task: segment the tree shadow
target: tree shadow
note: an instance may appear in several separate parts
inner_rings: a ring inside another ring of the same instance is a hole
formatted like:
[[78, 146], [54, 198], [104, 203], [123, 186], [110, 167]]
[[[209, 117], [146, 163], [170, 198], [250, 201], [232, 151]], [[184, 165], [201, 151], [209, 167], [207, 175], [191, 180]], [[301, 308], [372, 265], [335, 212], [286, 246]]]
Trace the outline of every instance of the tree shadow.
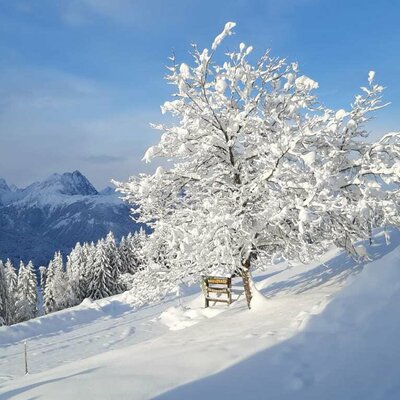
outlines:
[[[400, 347], [396, 346], [400, 324], [398, 305], [400, 301], [400, 288], [398, 284], [400, 272], [395, 266], [399, 259], [398, 254], [391, 262], [389, 271], [375, 273], [373, 269], [368, 268], [368, 275], [362, 276], [351, 289], [337, 295], [319, 315], [303, 315], [309, 321], [302, 331], [295, 331], [293, 336], [275, 344], [213, 374], [168, 390], [152, 399], [159, 400], [174, 400], [181, 399], [202, 400], [206, 398], [234, 399], [325, 400], [350, 399], [381, 400], [398, 400], [400, 396], [400, 384], [398, 378], [400, 374]], [[342, 253], [323, 266], [319, 266], [286, 282], [265, 288], [264, 292], [271, 295], [286, 288], [298, 293], [332, 280], [340, 281], [350, 274], [359, 272], [365, 264], [358, 265]], [[400, 238], [399, 232], [393, 232], [391, 245], [386, 246], [383, 239], [377, 238], [370, 248], [371, 259], [378, 260], [399, 246]], [[253, 340], [259, 340], [256, 335]]]
[[276, 275], [280, 274], [282, 271], [283, 270], [280, 270], [270, 273], [263, 274], [255, 276], [252, 277], [253, 281], [256, 283], [264, 280]]
[[[63, 376], [58, 378], [50, 379], [17, 388], [18, 389], [13, 389], [3, 393], [0, 393], [0, 400], [7, 400], [35, 388], [48, 384], [61, 381], [67, 379], [78, 376], [83, 375], [89, 374], [99, 369], [98, 367], [96, 368], [91, 368], [74, 374]], [[31, 397], [29, 399], [35, 399], [38, 397]]]
[[390, 232], [391, 241], [387, 245], [385, 238], [382, 233], [375, 235], [371, 244], [367, 241], [360, 242], [367, 250], [370, 260], [358, 261], [352, 258], [347, 253], [342, 252], [328, 261], [319, 265], [312, 269], [294, 276], [286, 280], [275, 282], [261, 289], [260, 292], [265, 296], [270, 297], [278, 294], [293, 293], [301, 293], [322, 285], [329, 285], [344, 282], [350, 275], [354, 275], [360, 272], [369, 262], [378, 260], [395, 249], [400, 244], [400, 234], [398, 230], [392, 229]]

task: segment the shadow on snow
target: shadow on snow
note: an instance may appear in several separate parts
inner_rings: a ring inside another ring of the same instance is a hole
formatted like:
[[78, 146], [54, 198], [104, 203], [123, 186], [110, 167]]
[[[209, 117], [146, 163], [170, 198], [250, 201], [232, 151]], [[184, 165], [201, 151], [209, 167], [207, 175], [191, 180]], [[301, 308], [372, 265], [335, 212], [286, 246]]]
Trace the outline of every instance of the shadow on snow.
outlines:
[[390, 243], [386, 244], [386, 241], [382, 231], [375, 235], [371, 244], [367, 241], [360, 242], [366, 249], [371, 261], [358, 262], [350, 257], [343, 251], [328, 261], [323, 263], [308, 271], [296, 275], [289, 279], [273, 283], [259, 290], [263, 295], [268, 297], [283, 293], [300, 293], [325, 284], [336, 284], [345, 281], [349, 276], [361, 272], [365, 265], [372, 261], [378, 260], [395, 249], [400, 244], [400, 232], [397, 230], [390, 230]]
[[[217, 373], [172, 389], [156, 397], [157, 400], [172, 400], [181, 399], [202, 400], [206, 398], [258, 399], [300, 400], [373, 399], [396, 400], [400, 398], [400, 384], [398, 380], [400, 373], [400, 346], [393, 346], [398, 340], [398, 333], [400, 325], [400, 314], [397, 309], [400, 302], [400, 287], [394, 283], [400, 282], [400, 268], [390, 268], [392, 276], [382, 278], [382, 284], [379, 283], [381, 272], [375, 274], [372, 280], [368, 278], [375, 270], [368, 269], [369, 276], [364, 277], [364, 285], [362, 291], [356, 289], [338, 294], [321, 313], [311, 318], [305, 330], [290, 338], [237, 363]], [[359, 264], [342, 252], [331, 260], [308, 271], [285, 281], [274, 283], [261, 290], [264, 295], [272, 296], [281, 291], [300, 293], [320, 285], [344, 281], [349, 275], [359, 273], [366, 263]], [[391, 231], [391, 243], [386, 246], [383, 234], [378, 234], [371, 245], [363, 243], [373, 261], [379, 260], [400, 245], [400, 235], [398, 231]], [[394, 281], [392, 289], [390, 281]], [[374, 282], [372, 287], [367, 286]]]
[[[32, 384], [28, 385], [15, 389], [0, 394], [0, 400], [7, 400], [13, 398], [16, 396], [35, 388], [57, 382], [67, 379], [83, 375], [89, 374], [97, 370], [99, 368], [91, 368], [77, 373], [56, 378], [52, 379], [45, 380]], [[33, 400], [39, 397], [30, 397], [29, 400]]]

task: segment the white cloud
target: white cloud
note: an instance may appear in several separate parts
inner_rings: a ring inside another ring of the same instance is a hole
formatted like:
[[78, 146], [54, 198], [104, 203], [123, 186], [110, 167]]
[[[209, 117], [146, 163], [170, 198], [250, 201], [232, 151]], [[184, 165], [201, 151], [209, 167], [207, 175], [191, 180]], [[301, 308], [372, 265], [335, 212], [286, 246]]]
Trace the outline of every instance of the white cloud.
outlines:
[[6, 111], [10, 112], [18, 110], [23, 113], [38, 109], [47, 110], [64, 108], [64, 109], [77, 107], [85, 102], [91, 102], [98, 103], [101, 98], [106, 98], [106, 90], [97, 83], [91, 80], [60, 71], [45, 69], [39, 70], [13, 67], [15, 68], [2, 71], [0, 78], [0, 93], [3, 104], [2, 112]]
[[137, 17], [135, 14], [135, 5], [136, 1], [130, 0], [72, 0], [67, 2], [62, 2], [60, 9], [62, 19], [67, 23], [73, 25], [81, 25], [90, 22], [99, 17], [109, 19], [115, 22], [122, 23], [128, 23], [133, 21]]

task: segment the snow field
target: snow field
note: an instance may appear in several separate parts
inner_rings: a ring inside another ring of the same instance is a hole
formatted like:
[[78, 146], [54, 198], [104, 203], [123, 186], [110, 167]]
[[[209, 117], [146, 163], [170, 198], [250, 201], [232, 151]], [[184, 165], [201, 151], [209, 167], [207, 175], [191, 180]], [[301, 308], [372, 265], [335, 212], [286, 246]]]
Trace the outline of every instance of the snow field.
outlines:
[[[79, 306], [7, 328], [0, 328], [0, 399], [69, 399], [73, 398], [120, 399], [203, 399], [212, 393], [214, 398], [229, 399], [245, 398], [250, 399], [270, 398], [277, 399], [397, 399], [400, 393], [398, 385], [399, 368], [396, 361], [400, 356], [397, 344], [400, 323], [397, 310], [400, 300], [399, 235], [395, 234], [389, 246], [384, 246], [384, 235], [378, 235], [373, 245], [366, 248], [374, 262], [369, 263], [361, 274], [362, 267], [337, 250], [330, 251], [320, 263], [288, 266], [284, 264], [273, 265], [265, 272], [254, 275], [255, 285], [267, 299], [256, 296], [253, 309], [248, 312], [243, 295], [229, 307], [221, 305], [205, 310], [200, 289], [185, 289], [180, 301], [176, 299], [136, 310], [131, 307], [132, 294], [127, 293], [94, 302], [86, 301]], [[22, 342], [28, 338], [31, 375], [23, 377]], [[234, 289], [240, 293], [240, 284], [236, 281]]]
[[323, 301], [314, 305], [309, 312], [304, 310], [298, 314], [298, 333], [249, 357], [222, 371], [171, 390], [161, 395], [157, 399], [202, 399], [211, 392], [215, 398], [232, 399], [256, 399], [269, 398], [282, 400], [289, 399], [303, 400], [332, 399], [364, 399], [396, 400], [400, 398], [400, 376], [398, 336], [400, 328], [400, 317], [398, 311], [400, 300], [400, 250], [396, 249], [385, 257], [368, 265], [360, 275], [351, 278], [351, 282], [328, 303]]

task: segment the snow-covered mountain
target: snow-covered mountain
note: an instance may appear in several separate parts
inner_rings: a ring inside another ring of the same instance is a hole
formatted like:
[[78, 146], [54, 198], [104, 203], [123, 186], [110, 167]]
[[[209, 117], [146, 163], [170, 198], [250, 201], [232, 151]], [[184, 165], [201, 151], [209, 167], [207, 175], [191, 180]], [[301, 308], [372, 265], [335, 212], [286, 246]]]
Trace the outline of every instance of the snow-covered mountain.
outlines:
[[0, 178], [0, 193], [6, 192], [11, 190], [10, 189], [6, 182], [3, 178]]
[[104, 236], [111, 230], [117, 238], [139, 228], [129, 217], [129, 207], [121, 201], [116, 193], [109, 188], [99, 193], [85, 176], [78, 171], [72, 173], [54, 174], [42, 181], [33, 183], [24, 189], [10, 187], [4, 179], [0, 179], [0, 259], [11, 258], [15, 263], [20, 259], [27, 261], [31, 258], [36, 266], [46, 264], [56, 250], [61, 250], [64, 254], [68, 253], [77, 241], [94, 241]]

